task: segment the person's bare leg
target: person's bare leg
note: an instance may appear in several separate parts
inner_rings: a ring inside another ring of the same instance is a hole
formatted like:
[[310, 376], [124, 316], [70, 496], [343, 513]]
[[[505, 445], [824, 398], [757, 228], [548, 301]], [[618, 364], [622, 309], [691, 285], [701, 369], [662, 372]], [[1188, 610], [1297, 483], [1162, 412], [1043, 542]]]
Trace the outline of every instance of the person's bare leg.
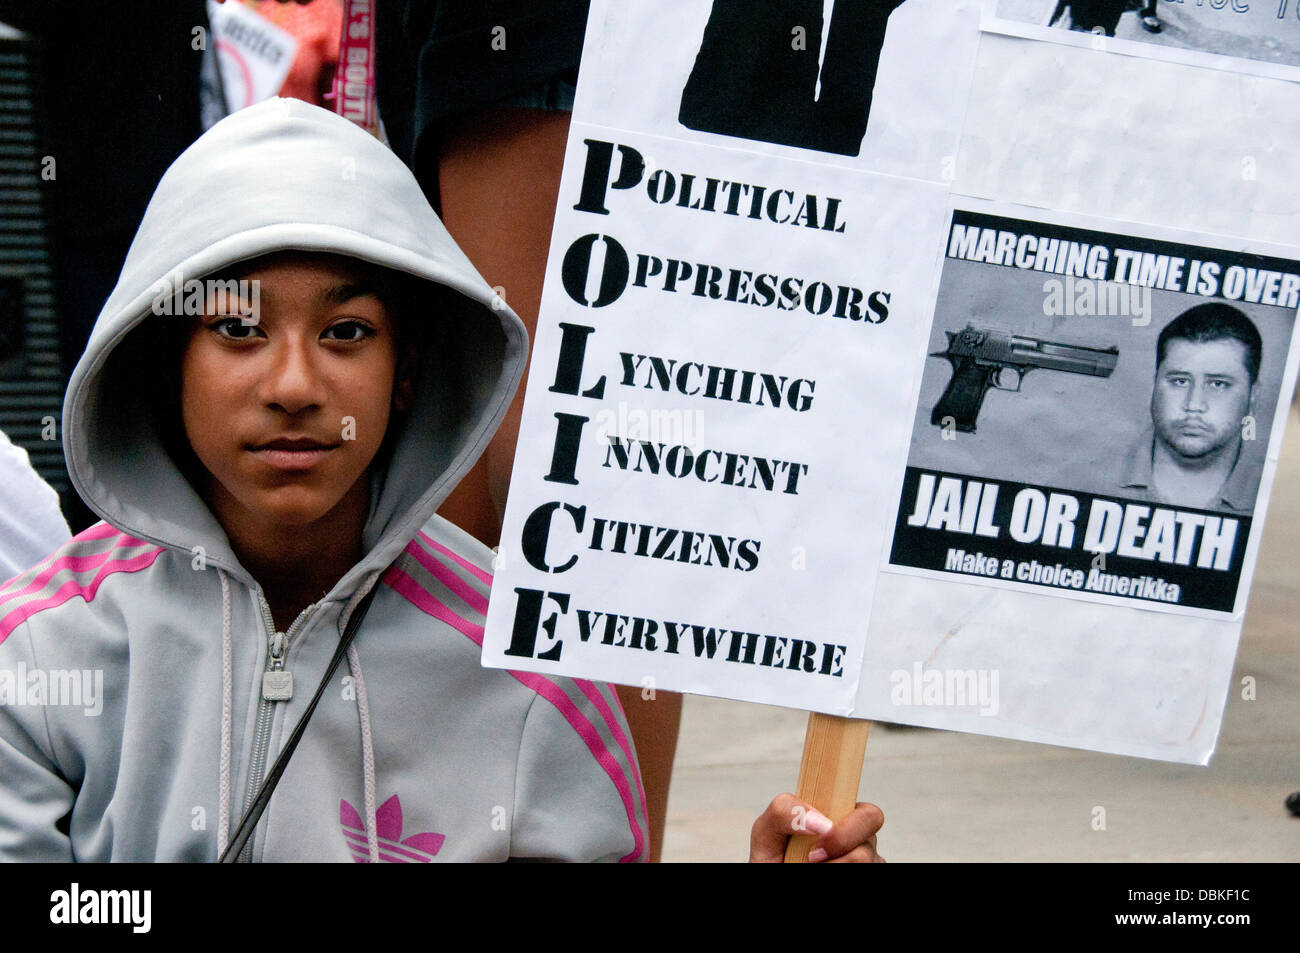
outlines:
[[[504, 289], [505, 300], [525, 323], [531, 339], [536, 325], [569, 125], [569, 113], [522, 109], [497, 109], [476, 114], [451, 132], [441, 154], [438, 175], [443, 220], [449, 232], [490, 285]], [[660, 859], [668, 791], [681, 714], [681, 696], [658, 691], [654, 700], [642, 700], [640, 688], [618, 688], [634, 740], [646, 789], [651, 861]], [[517, 440], [524, 389], [522, 384], [503, 422], [481, 460], [443, 504], [439, 513], [489, 545], [497, 546]]]

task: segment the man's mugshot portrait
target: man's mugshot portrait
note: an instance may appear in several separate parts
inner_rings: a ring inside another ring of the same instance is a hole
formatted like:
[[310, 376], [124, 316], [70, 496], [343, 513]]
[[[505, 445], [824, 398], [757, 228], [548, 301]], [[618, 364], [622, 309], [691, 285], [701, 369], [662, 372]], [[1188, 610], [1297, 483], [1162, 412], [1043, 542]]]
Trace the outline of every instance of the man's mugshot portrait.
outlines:
[[1153, 501], [1180, 506], [1249, 514], [1253, 511], [1258, 478], [1257, 467], [1242, 464], [1243, 433], [1253, 418], [1262, 350], [1261, 335], [1252, 321], [1237, 308], [1221, 303], [1204, 303], [1181, 313], [1162, 330], [1157, 341], [1155, 374], [1150, 405], [1151, 427], [1131, 449], [1119, 486]]

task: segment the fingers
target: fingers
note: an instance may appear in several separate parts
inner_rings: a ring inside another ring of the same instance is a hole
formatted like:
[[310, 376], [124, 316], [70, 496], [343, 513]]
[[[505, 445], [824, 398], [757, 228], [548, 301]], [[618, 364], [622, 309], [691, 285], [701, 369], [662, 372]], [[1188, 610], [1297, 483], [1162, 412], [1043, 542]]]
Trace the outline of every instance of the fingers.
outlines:
[[[838, 860], [858, 852], [860, 848], [867, 848], [874, 859], [877, 833], [884, 823], [883, 812], [874, 804], [859, 802], [853, 811], [835, 824], [829, 832], [820, 837], [813, 849], [822, 848], [826, 853], [825, 859]], [[810, 861], [814, 857], [810, 851]]]
[[831, 829], [831, 821], [810, 805], [786, 792], [775, 797], [755, 822], [751, 830], [751, 862], [783, 862], [789, 836], [795, 834], [821, 834]]
[[783, 828], [782, 823], [792, 807], [797, 803], [793, 795], [787, 794], [779, 794], [755, 821], [751, 829], [751, 845], [750, 862], [769, 863], [779, 863], [783, 861], [785, 848], [789, 832]]
[[835, 824], [806, 802], [787, 793], [776, 796], [755, 822], [751, 830], [751, 862], [783, 862], [789, 836], [796, 834], [820, 835], [808, 855], [809, 862], [883, 862], [876, 851], [876, 835], [884, 823], [883, 812], [874, 804], [859, 802], [851, 813]]

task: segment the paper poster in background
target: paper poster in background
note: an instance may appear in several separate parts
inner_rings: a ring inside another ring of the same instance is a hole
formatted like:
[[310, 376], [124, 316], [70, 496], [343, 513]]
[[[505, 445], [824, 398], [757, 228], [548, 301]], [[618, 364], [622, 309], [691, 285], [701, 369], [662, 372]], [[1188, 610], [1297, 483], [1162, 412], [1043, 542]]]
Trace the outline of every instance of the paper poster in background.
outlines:
[[840, 0], [828, 4], [818, 0], [788, 0], [758, 4], [740, 0], [713, 0], [692, 70], [683, 88], [679, 121], [689, 129], [857, 157], [867, 128], [880, 54], [890, 13], [904, 0]]
[[1094, 49], [987, 32], [981, 35], [953, 184], [953, 192], [991, 200], [1125, 221], [1163, 224], [1187, 230], [1293, 245], [1300, 208], [1300, 149], [1300, 83]]
[[250, 106], [278, 93], [289, 73], [299, 45], [295, 37], [239, 2], [217, 3], [209, 0], [207, 7], [221, 74], [227, 109], [231, 112]]
[[889, 560], [877, 584], [856, 713], [868, 717], [1167, 760], [1205, 763], [1215, 745], [1299, 355], [1294, 339], [1300, 281], [1297, 250], [1179, 232], [999, 206], [953, 212], [926, 362], [918, 387], [908, 465], [900, 481]]
[[952, 222], [897, 520], [890, 563], [1010, 587], [1036, 587], [1069, 597], [1239, 615], [1250, 580], [1243, 572], [1266, 456], [1277, 453], [1275, 422], [1300, 299], [1300, 263], [1214, 248], [958, 211]]
[[[1221, 249], [1244, 249], [1293, 261], [1300, 171], [1300, 85], [1268, 75], [1285, 68], [1068, 31], [993, 20], [980, 35], [952, 185], [954, 194], [986, 200], [955, 200], [1006, 217]], [[945, 574], [941, 583], [926, 570], [885, 570], [877, 580], [856, 713], [864, 717], [1163, 760], [1204, 764], [1211, 758], [1230, 691], [1241, 620], [1221, 613], [1148, 606], [1127, 608], [1064, 595], [1035, 585], [1018, 588]], [[1277, 413], [1267, 446], [1250, 536], [1260, 532], [1284, 414]], [[1022, 385], [1030, 391], [1047, 380], [1087, 390], [1108, 383], [1101, 378], [1034, 371]], [[1069, 339], [1061, 327], [1034, 336], [1108, 348], [1120, 339]], [[981, 429], [997, 400], [1024, 396], [993, 391], [979, 415]], [[1241, 569], [1248, 578], [1258, 549], [1250, 542]], [[950, 376], [947, 360], [927, 358], [942, 379]], [[1112, 381], [1128, 373], [1123, 346]], [[929, 352], [948, 341], [938, 331]], [[1295, 374], [1289, 367], [1282, 378], [1285, 390]]]
[[1080, 0], [996, 0], [996, 16], [1022, 35], [1079, 43], [1079, 36], [1116, 38], [1127, 52], [1158, 57], [1170, 57], [1228, 69], [1262, 73], [1300, 79], [1300, 10], [1296, 0]]
[[[885, 502], [905, 458], [918, 355], [927, 335], [947, 202], [944, 187], [810, 160], [810, 149], [688, 129], [678, 121], [705, 81], [697, 56], [710, 19], [727, 5], [700, 2], [673, 9], [687, 19], [698, 13], [698, 30], [610, 31], [632, 5], [594, 3], [568, 149], [484, 644], [483, 663], [845, 714], [853, 708], [870, 596], [893, 512]], [[663, 78], [667, 59], [680, 66], [649, 114], [625, 108], [614, 126], [590, 121], [591, 89]], [[803, 120], [787, 124], [781, 138], [803, 135], [810, 127]], [[833, 13], [829, 44], [845, 26]], [[843, 147], [863, 132], [852, 123]]]
[[678, 0], [669, 8], [654, 3], [593, 2], [579, 88], [574, 113], [597, 125], [634, 129], [662, 137], [946, 183], [951, 180], [979, 33], [981, 0]]

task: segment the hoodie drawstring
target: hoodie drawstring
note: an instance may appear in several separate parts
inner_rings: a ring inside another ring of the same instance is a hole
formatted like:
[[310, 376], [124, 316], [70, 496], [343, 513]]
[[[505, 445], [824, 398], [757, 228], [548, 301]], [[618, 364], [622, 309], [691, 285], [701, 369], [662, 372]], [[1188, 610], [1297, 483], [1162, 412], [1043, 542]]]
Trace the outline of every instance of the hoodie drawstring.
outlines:
[[[373, 745], [367, 696], [358, 653], [353, 642], [347, 650], [349, 670], [353, 678], [361, 731], [363, 762], [364, 821], [369, 859], [372, 864], [380, 861], [377, 825], [376, 784]], [[357, 606], [373, 587], [379, 585], [378, 574], [358, 587], [349, 602], [340, 621], [340, 632], [345, 630]]]
[[225, 572], [218, 569], [222, 590], [222, 711], [219, 774], [219, 807], [217, 856], [222, 857], [228, 845], [230, 834], [231, 788], [231, 743], [233, 674], [230, 582]]
[[[230, 581], [226, 573], [218, 568], [222, 589], [222, 708], [219, 777], [218, 858], [225, 853], [230, 838], [233, 683], [233, 658]], [[347, 651], [349, 669], [354, 681], [362, 737], [365, 822], [369, 859], [373, 864], [380, 861], [377, 828], [377, 804], [373, 742], [367, 696], [359, 658], [354, 645], [349, 645]], [[362, 584], [350, 600], [340, 621], [343, 631], [357, 606], [371, 587]]]
[[349, 669], [353, 678], [362, 734], [364, 803], [368, 852], [371, 863], [379, 863], [379, 849], [377, 831], [377, 804], [373, 745], [367, 696], [358, 653], [354, 645], [350, 645], [347, 650]]

